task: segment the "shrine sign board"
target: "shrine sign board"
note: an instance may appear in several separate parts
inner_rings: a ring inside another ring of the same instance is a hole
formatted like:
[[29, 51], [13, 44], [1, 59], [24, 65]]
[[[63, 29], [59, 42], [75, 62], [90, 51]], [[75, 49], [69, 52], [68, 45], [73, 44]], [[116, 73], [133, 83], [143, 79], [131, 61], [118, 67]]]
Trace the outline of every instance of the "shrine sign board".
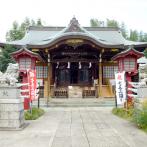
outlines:
[[115, 77], [116, 87], [116, 95], [117, 105], [123, 105], [126, 100], [127, 96], [126, 89], [126, 83], [125, 76], [125, 72], [124, 71], [122, 72], [115, 73]]
[[30, 96], [30, 100], [36, 100], [37, 99], [36, 94], [36, 90], [37, 86], [36, 83], [37, 85], [36, 76], [36, 71], [34, 70], [30, 70], [28, 76], [29, 80], [29, 84]]

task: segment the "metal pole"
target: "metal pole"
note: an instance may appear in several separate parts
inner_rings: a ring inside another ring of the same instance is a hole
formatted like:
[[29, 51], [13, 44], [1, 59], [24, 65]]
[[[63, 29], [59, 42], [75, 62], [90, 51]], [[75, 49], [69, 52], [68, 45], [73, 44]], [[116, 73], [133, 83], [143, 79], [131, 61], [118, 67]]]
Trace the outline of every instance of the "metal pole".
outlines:
[[32, 116], [32, 99], [30, 102], [30, 112]]
[[38, 108], [40, 108], [40, 97], [38, 95]]
[[116, 93], [116, 89], [115, 91], [115, 106], [117, 109], [117, 100]]

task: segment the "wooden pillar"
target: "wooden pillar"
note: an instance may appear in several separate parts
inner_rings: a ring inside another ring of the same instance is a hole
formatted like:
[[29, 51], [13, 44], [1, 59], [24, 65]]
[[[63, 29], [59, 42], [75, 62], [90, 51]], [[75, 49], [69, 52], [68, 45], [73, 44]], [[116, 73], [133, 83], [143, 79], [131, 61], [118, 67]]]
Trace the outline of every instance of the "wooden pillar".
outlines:
[[51, 67], [50, 58], [50, 54], [48, 52], [48, 74], [47, 87], [47, 95], [48, 93], [47, 100], [47, 105], [49, 100], [50, 100], [51, 96]]
[[98, 85], [99, 83], [98, 90], [98, 96], [101, 97], [102, 97], [102, 64], [101, 53], [99, 57], [100, 58], [99, 61], [99, 66], [98, 64], [99, 68], [99, 82]]

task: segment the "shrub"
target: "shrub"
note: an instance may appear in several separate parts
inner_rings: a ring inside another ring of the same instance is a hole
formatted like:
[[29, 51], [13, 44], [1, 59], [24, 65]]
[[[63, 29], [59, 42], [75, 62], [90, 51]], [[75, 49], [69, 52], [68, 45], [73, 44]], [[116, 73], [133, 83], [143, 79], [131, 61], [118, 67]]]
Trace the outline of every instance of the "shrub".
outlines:
[[29, 109], [27, 112], [26, 110], [25, 115], [25, 119], [28, 120], [35, 120], [44, 114], [44, 110], [40, 108], [34, 108], [36, 107], [32, 108], [32, 114]]
[[132, 118], [134, 110], [133, 109], [129, 109], [127, 110], [124, 108], [113, 108], [112, 113], [120, 117], [127, 119], [132, 120]]
[[112, 113], [122, 118], [130, 120], [134, 122], [136, 122], [134, 123], [138, 125], [137, 126], [146, 132], [147, 132], [147, 101], [145, 101], [141, 104], [140, 108], [137, 109], [136, 107], [135, 109], [131, 108], [126, 110], [125, 108], [113, 108]]
[[147, 101], [144, 101], [142, 104], [142, 108], [138, 109], [135, 109], [133, 117], [134, 122], [136, 123], [138, 127], [143, 129], [147, 129]]

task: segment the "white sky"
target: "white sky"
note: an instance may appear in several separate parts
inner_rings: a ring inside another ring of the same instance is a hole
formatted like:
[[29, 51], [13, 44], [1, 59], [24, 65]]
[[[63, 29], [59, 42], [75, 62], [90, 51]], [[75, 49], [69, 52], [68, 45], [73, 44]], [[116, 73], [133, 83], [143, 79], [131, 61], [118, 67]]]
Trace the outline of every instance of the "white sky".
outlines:
[[79, 23], [83, 26], [88, 26], [90, 25], [89, 20], [92, 18], [97, 18], [103, 20], [107, 19], [105, 18], [114, 19], [120, 22], [122, 22], [123, 21], [126, 25], [128, 29], [137, 29], [138, 31], [143, 30], [141, 31], [147, 32], [147, 0], [2, 0], [0, 6], [1, 4], [0, 11], [0, 41], [4, 41], [6, 32], [12, 27], [12, 24], [15, 20], [21, 23], [24, 19], [26, 17], [33, 19], [41, 18], [45, 23], [45, 25], [58, 26], [66, 26], [68, 25], [71, 18], [75, 15], [75, 16], [79, 21]]

